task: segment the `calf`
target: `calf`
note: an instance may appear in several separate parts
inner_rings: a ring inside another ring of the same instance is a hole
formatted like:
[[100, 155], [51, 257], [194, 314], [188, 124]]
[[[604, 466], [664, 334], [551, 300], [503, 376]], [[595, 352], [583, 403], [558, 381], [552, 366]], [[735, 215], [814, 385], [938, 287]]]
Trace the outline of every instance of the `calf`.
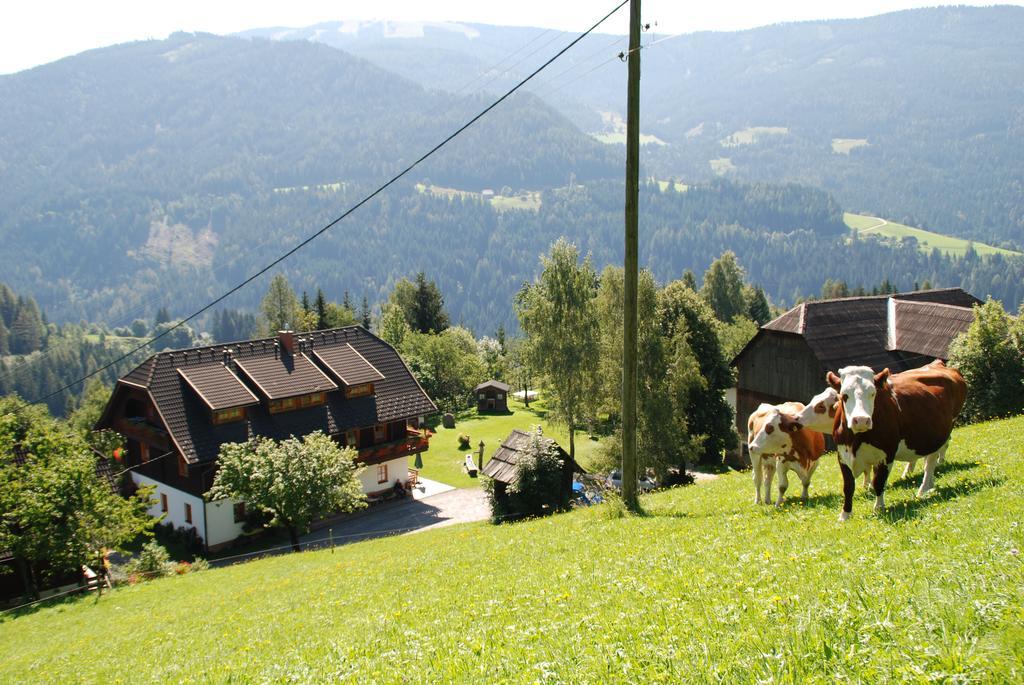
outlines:
[[830, 386], [839, 392], [840, 399], [833, 429], [843, 483], [844, 502], [839, 520], [844, 521], [851, 515], [855, 476], [874, 468], [873, 488], [876, 496], [875, 512], [884, 511], [884, 489], [893, 460], [914, 462], [919, 458], [925, 458], [925, 471], [917, 496], [922, 497], [934, 487], [934, 469], [947, 450], [954, 420], [965, 402], [967, 390], [965, 381], [957, 371], [946, 367], [940, 359], [926, 366], [893, 375], [887, 368], [876, 375], [869, 367], [853, 366], [840, 369], [838, 376], [830, 371], [826, 376]]
[[[755, 487], [755, 504], [762, 503], [761, 489], [763, 483], [765, 504], [771, 502], [771, 483], [777, 467], [779, 472], [779, 495], [775, 505], [781, 506], [788, 483], [788, 470], [796, 472], [803, 486], [801, 501], [806, 502], [811, 477], [824, 450], [824, 439], [822, 433], [797, 426], [786, 417], [803, 414], [806, 406], [797, 402], [788, 402], [778, 405], [761, 404], [748, 419], [748, 448], [750, 453]], [[783, 423], [788, 421], [788, 427], [783, 429]]]

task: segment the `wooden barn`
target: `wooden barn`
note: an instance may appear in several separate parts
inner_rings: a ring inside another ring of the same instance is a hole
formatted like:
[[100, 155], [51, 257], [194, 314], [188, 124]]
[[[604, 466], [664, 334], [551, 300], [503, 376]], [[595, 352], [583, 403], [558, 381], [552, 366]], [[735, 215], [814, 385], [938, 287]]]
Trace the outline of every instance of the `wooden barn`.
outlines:
[[897, 372], [921, 366], [937, 358], [947, 360], [949, 345], [955, 336], [967, 330], [973, 319], [973, 306], [982, 302], [959, 288], [804, 302], [764, 325], [731, 363], [737, 368], [736, 426], [745, 450], [747, 417], [762, 403], [776, 404], [786, 401], [806, 401], [826, 388], [825, 374], [848, 365], [866, 365], [878, 371], [884, 368]]
[[488, 380], [476, 386], [473, 391], [477, 401], [478, 412], [508, 412], [507, 400], [510, 389], [509, 385], [496, 380]]

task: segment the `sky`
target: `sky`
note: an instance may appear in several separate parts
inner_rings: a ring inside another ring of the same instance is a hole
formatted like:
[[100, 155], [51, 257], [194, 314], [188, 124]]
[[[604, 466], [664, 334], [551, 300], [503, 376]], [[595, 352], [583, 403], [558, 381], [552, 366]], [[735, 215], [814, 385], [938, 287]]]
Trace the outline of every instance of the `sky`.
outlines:
[[[71, 0], [13, 0], [0, 12], [0, 74], [9, 74], [98, 47], [151, 38], [161, 39], [178, 30], [225, 34], [253, 28], [272, 26], [300, 27], [323, 21], [360, 20], [457, 21], [583, 31], [618, 4], [618, 0], [373, 0], [364, 3], [351, 0], [251, 0], [247, 2], [212, 0]], [[864, 17], [914, 7], [931, 6], [941, 3], [909, 0], [778, 0], [774, 2], [721, 0], [697, 3], [680, 0], [642, 0], [643, 20], [655, 25], [658, 34], [673, 34], [707, 30], [730, 31], [789, 21]], [[599, 30], [609, 33], [628, 33], [628, 5]], [[953, 4], [992, 5], [962, 0]]]

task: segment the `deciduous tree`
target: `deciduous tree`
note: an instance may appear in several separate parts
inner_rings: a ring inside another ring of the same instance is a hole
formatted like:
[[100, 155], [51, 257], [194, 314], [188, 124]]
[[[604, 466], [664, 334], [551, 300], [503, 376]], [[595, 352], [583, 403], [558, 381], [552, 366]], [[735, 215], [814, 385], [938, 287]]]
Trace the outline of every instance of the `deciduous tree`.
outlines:
[[569, 454], [575, 460], [575, 432], [593, 412], [596, 397], [599, 352], [598, 337], [598, 320], [596, 304], [597, 277], [588, 255], [581, 263], [578, 248], [560, 238], [552, 247], [549, 255], [542, 256], [543, 271], [535, 283], [525, 285], [516, 298], [516, 308], [522, 328], [528, 337], [533, 366], [545, 380], [546, 397], [553, 416], [566, 424], [569, 434]]
[[261, 303], [261, 311], [263, 318], [263, 329], [265, 334], [272, 335], [277, 331], [298, 326], [300, 309], [296, 295], [284, 274], [277, 274], [273, 278]]
[[95, 564], [108, 549], [118, 549], [152, 526], [153, 520], [147, 514], [151, 489], [140, 489], [134, 497], [124, 498], [114, 492], [109, 483], [97, 475], [97, 458], [83, 439], [68, 426], [51, 418], [43, 407], [28, 405], [16, 397], [0, 398], [0, 548], [10, 551], [20, 563], [28, 591], [37, 595], [41, 581], [79, 568], [84, 564]]
[[285, 527], [294, 550], [300, 552], [299, 535], [308, 531], [314, 519], [329, 513], [353, 511], [365, 506], [365, 497], [361, 490], [354, 461], [356, 454], [351, 448], [342, 448], [329, 437], [318, 431], [301, 438], [292, 437], [277, 443], [269, 439], [258, 437], [244, 443], [229, 443], [222, 446], [218, 459], [219, 467], [208, 495], [212, 500], [231, 499], [245, 502], [248, 508], [265, 511], [270, 517], [269, 525]]

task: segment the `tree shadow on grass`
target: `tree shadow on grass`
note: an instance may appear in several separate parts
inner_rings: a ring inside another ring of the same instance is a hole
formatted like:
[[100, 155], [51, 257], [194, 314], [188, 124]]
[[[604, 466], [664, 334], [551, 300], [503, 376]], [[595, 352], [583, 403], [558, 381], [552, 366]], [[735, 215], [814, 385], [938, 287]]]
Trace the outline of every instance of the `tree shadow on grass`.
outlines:
[[893, 524], [919, 517], [923, 510], [938, 503], [955, 499], [958, 497], [970, 495], [983, 490], [1000, 486], [1006, 482], [1006, 477], [997, 476], [988, 476], [975, 480], [960, 481], [955, 483], [937, 486], [924, 498], [913, 498], [889, 505], [884, 513], [877, 517], [881, 520]]

